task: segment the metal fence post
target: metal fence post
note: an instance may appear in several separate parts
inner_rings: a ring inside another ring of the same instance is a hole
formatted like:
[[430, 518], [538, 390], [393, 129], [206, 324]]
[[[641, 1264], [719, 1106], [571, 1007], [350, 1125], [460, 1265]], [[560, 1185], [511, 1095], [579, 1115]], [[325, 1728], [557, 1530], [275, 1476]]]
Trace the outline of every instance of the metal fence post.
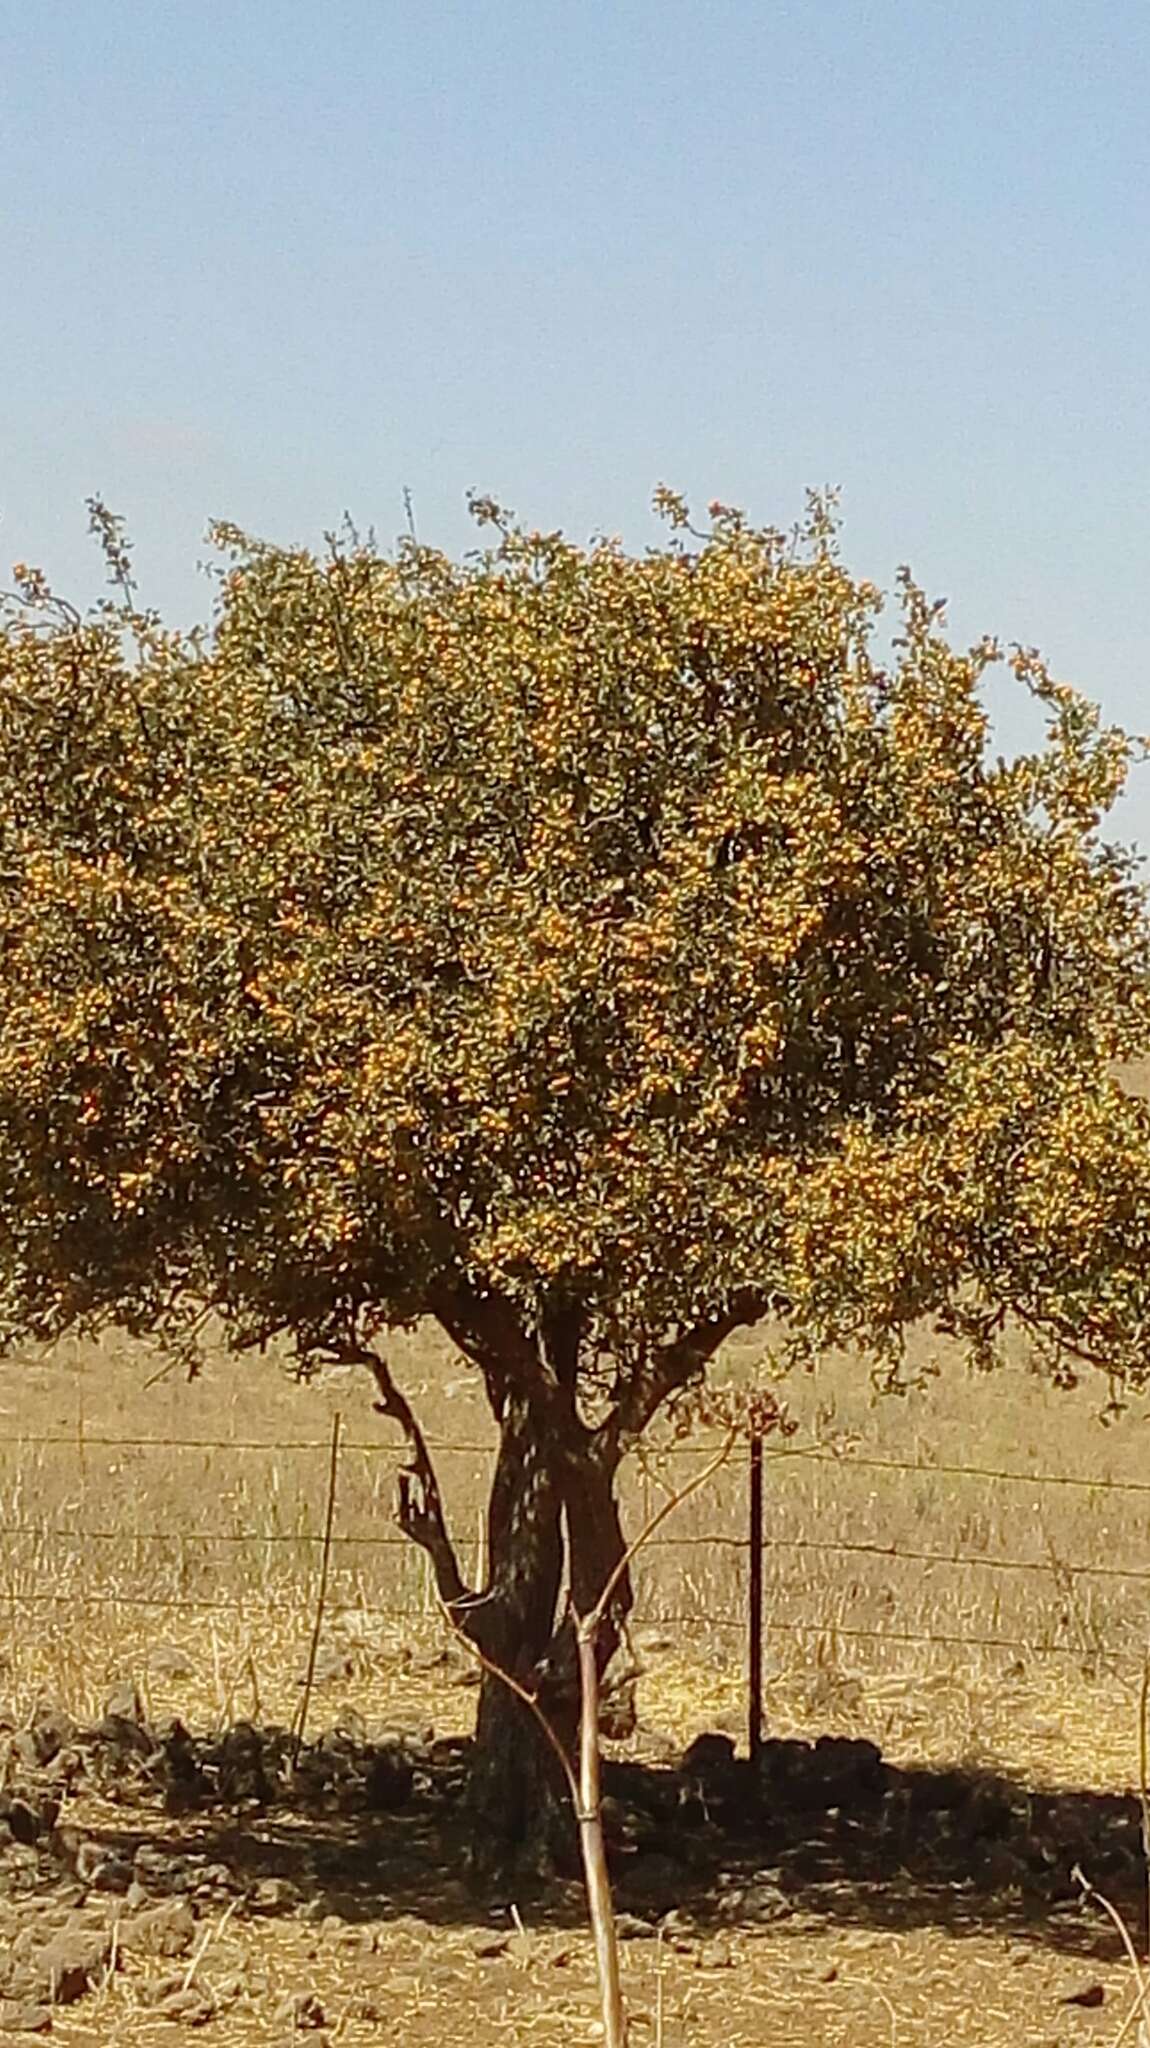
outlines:
[[759, 1431], [752, 1431], [749, 1444], [749, 1623], [748, 1646], [748, 1750], [752, 1764], [758, 1765], [763, 1736], [763, 1442]]

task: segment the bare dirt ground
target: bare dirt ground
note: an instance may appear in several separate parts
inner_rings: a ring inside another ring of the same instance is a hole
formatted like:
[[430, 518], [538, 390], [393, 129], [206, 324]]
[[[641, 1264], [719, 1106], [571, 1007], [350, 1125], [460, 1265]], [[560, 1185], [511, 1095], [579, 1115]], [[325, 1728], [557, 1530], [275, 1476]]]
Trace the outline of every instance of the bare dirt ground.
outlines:
[[[351, 1783], [286, 1782], [270, 1765], [259, 1798], [212, 1770], [185, 1811], [160, 1772], [81, 1767], [54, 1787], [26, 1743], [45, 1702], [91, 1730], [113, 1691], [135, 1683], [152, 1734], [176, 1714], [208, 1748], [239, 1722], [284, 1726], [296, 1711], [313, 1614], [328, 1415], [339, 1406], [351, 1445], [373, 1438], [367, 1391], [344, 1382], [299, 1391], [266, 1366], [211, 1367], [201, 1384], [147, 1384], [157, 1360], [115, 1343], [0, 1368], [0, 1701], [17, 1744], [4, 1775], [31, 1813], [0, 1858], [0, 1957], [34, 1959], [51, 1936], [87, 1932], [93, 1969], [75, 2003], [50, 2006], [51, 2039], [70, 2044], [360, 2042], [573, 2044], [597, 2039], [597, 2001], [578, 1885], [540, 1896], [476, 1900], [465, 1886], [450, 1783], [475, 1705], [468, 1675], [445, 1649], [417, 1560], [389, 1543], [393, 1456], [348, 1449], [341, 1470], [337, 1552], [305, 1757], [357, 1749]], [[628, 1779], [612, 1794], [633, 2040], [694, 2048], [733, 2044], [1058, 2044], [1118, 2041], [1132, 1995], [1131, 1971], [1103, 1909], [1083, 1902], [1070, 1872], [1078, 1862], [1145, 1941], [1145, 1884], [1137, 1836], [1137, 1683], [1145, 1628], [1146, 1506], [1135, 1489], [1150, 1477], [1141, 1415], [1102, 1430], [1088, 1398], [1061, 1399], [1018, 1374], [987, 1385], [955, 1375], [905, 1402], [875, 1405], [847, 1369], [794, 1392], [811, 1460], [781, 1458], [769, 1468], [767, 1715], [772, 1742], [839, 1737], [881, 1746], [883, 1784], [839, 1786], [838, 1804], [778, 1769], [754, 1812], [745, 1779], [686, 1790], [704, 1809], [652, 1820]], [[743, 1739], [743, 1487], [734, 1473], [675, 1524], [683, 1543], [647, 1560], [640, 1589], [638, 1731], [611, 1755], [668, 1783], [703, 1729]], [[406, 1360], [408, 1385], [433, 1390], [432, 1433], [455, 1445], [487, 1442], [467, 1375], [434, 1339], [416, 1338]], [[477, 1550], [484, 1454], [460, 1449], [440, 1459], [463, 1548]], [[414, 1772], [410, 1797], [382, 1812], [362, 1796], [360, 1763], [403, 1736]], [[1041, 1471], [1076, 1482], [1039, 1489], [955, 1479], [947, 1465]], [[169, 1933], [147, 1915], [176, 1905]], [[634, 1475], [635, 1512], [651, 1480]]]
[[[240, 1725], [221, 1737], [140, 1728], [138, 1708], [79, 1731], [42, 1711], [9, 1739], [7, 1848], [0, 1854], [0, 1982], [12, 2000], [0, 2014], [69, 2042], [175, 2043], [210, 2036], [229, 2042], [538, 2042], [558, 2045], [598, 2038], [596, 1989], [578, 1882], [477, 1899], [460, 1876], [463, 1842], [456, 1810], [466, 1761], [464, 1739], [367, 1737], [361, 1724], [333, 1727], [304, 1748], [293, 1771], [287, 1732]], [[1114, 1794], [1048, 1789], [982, 1771], [893, 1766], [861, 1740], [769, 1741], [757, 1785], [722, 1736], [698, 1739], [675, 1764], [642, 1762], [642, 1730], [607, 1773], [608, 1812], [634, 2039], [680, 2043], [1060, 2043], [1115, 2040], [1131, 1999], [1130, 1972], [1106, 1916], [1083, 1900], [1073, 1873], [1081, 1865], [1135, 1927], [1145, 1905], [1138, 1802]], [[86, 1972], [62, 1994], [50, 1971], [56, 1969]]]

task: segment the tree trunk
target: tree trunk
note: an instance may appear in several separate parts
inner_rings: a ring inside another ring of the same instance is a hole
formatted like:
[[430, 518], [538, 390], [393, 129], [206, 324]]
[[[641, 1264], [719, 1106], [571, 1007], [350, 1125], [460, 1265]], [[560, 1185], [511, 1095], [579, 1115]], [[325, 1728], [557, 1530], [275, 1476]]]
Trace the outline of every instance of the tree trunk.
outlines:
[[[509, 1399], [502, 1418], [501, 1437], [488, 1510], [488, 1579], [469, 1618], [469, 1628], [485, 1658], [534, 1695], [540, 1691], [539, 1669], [553, 1640], [563, 1569], [562, 1497], [522, 1403]], [[553, 1853], [564, 1788], [561, 1768], [530, 1708], [491, 1670], [483, 1670], [468, 1802], [472, 1871], [480, 1877], [542, 1868]], [[553, 1715], [557, 1703], [540, 1699], [541, 1710]], [[560, 1739], [569, 1738], [571, 1730], [556, 1728]]]
[[[488, 1517], [489, 1580], [469, 1617], [469, 1628], [484, 1656], [530, 1692], [573, 1766], [578, 1754], [579, 1676], [574, 1629], [558, 1608], [565, 1575], [578, 1613], [591, 1608], [625, 1549], [613, 1489], [613, 1469], [601, 1467], [581, 1426], [563, 1446], [541, 1441], [537, 1417], [511, 1402], [505, 1410]], [[478, 1878], [541, 1876], [557, 1868], [574, 1872], [579, 1867], [576, 1821], [563, 1768], [536, 1715], [494, 1672], [483, 1672], [468, 1802], [472, 1870]], [[613, 1655], [631, 1598], [625, 1574], [597, 1637], [600, 1673]]]

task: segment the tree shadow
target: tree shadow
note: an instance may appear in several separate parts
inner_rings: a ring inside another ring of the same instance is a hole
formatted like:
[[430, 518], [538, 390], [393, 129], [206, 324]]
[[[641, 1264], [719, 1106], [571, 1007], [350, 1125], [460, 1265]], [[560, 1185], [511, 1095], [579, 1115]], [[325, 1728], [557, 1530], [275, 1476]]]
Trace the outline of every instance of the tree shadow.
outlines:
[[[700, 1736], [675, 1767], [628, 1760], [604, 1766], [605, 1824], [624, 1931], [636, 1937], [660, 1923], [683, 1935], [766, 1926], [800, 1935], [824, 1924], [904, 1932], [928, 1926], [968, 1935], [996, 1934], [1098, 1959], [1119, 1954], [1118, 1934], [1096, 1906], [1085, 1903], [1077, 1870], [1122, 1914], [1139, 1945], [1145, 1940], [1147, 1884], [1137, 1799], [1086, 1789], [1055, 1789], [971, 1769], [898, 1768], [869, 1743], [841, 1738], [765, 1743], [757, 1768], [735, 1756], [729, 1737]], [[334, 1731], [306, 1749], [296, 1769], [285, 1768], [286, 1731], [239, 1727], [199, 1742], [176, 1725], [161, 1738], [93, 1751], [90, 1781], [78, 1797], [79, 1835], [45, 1825], [38, 1882], [190, 1893], [198, 1899], [241, 1897], [250, 1912], [367, 1923], [411, 1915], [430, 1925], [506, 1924], [511, 1899], [530, 1909], [536, 1925], [573, 1926], [585, 1917], [578, 1875], [475, 1892], [463, 1876], [468, 1838], [462, 1807], [469, 1747], [465, 1740], [371, 1745]], [[103, 1795], [85, 1822], [85, 1789]]]

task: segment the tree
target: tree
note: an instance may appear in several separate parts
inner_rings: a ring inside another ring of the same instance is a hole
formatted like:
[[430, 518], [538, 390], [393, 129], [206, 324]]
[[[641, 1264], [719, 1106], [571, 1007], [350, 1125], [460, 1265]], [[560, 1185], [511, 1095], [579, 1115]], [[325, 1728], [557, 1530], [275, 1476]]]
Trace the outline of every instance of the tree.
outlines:
[[[83, 618], [20, 568], [0, 650], [0, 1338], [11, 1342], [113, 1320], [174, 1341], [211, 1310], [237, 1348], [287, 1333], [302, 1359], [362, 1359], [412, 1449], [399, 1517], [432, 1560], [441, 1596], [493, 1663], [514, 1672], [561, 1728], [574, 1729], [573, 1652], [560, 1589], [586, 1614], [623, 1553], [615, 1475], [650, 1421], [695, 1386], [732, 1330], [770, 1316], [784, 1363], [835, 1342], [861, 1345], [897, 1377], [900, 1333], [923, 1317], [964, 1336], [985, 1361], [1009, 1318], [1061, 1379], [1089, 1361], [1120, 1383], [1146, 1374], [1150, 1111], [1120, 1088], [1113, 1065], [1146, 1043], [1148, 937], [1133, 859], [1099, 837], [1136, 748], [1024, 649], [1010, 661], [1046, 714], [1045, 744], [1013, 763], [990, 758], [983, 681], [997, 647], [951, 648], [939, 613], [904, 571], [891, 658], [875, 653], [881, 594], [846, 571], [826, 502], [789, 538], [716, 505], [702, 534], [666, 490], [667, 544], [644, 555], [521, 530], [485, 499], [473, 506], [490, 540], [461, 563], [408, 539], [390, 557], [349, 531], [318, 557], [215, 528], [222, 564], [212, 630], [181, 636], [138, 608], [119, 524], [93, 507], [118, 595]], [[426, 1443], [386, 1364], [387, 1330], [433, 1316], [480, 1374], [498, 1429], [485, 1588], [464, 1586]], [[487, 1843], [511, 1854], [536, 1835], [550, 1768], [523, 1706], [495, 1681], [481, 1692], [473, 1797]], [[605, 1666], [631, 1605], [624, 1572], [596, 1641]]]

